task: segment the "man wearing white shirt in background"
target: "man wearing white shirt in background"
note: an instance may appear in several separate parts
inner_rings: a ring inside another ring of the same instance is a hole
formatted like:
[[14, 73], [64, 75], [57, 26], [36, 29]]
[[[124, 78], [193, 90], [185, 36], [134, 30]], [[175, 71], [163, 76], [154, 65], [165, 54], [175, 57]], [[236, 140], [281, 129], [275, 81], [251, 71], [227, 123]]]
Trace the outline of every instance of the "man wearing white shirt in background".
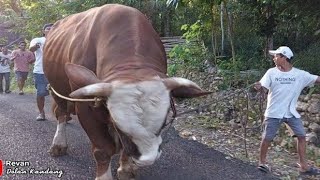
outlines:
[[[8, 50], [6, 46], [4, 46], [1, 48], [2, 52], [0, 52], [0, 93], [6, 92], [4, 93], [10, 93], [10, 65], [12, 64], [11, 57], [12, 59], [10, 52], [9, 54]], [[5, 91], [3, 91], [3, 78], [5, 81]]]
[[49, 93], [47, 89], [48, 82], [44, 74], [43, 69], [43, 49], [45, 42], [46, 38], [45, 38], [48, 33], [50, 30], [53, 24], [45, 24], [42, 30], [43, 33], [43, 37], [35, 38], [30, 42], [30, 51], [34, 52], [36, 60], [35, 59], [34, 70], [33, 69], [34, 76], [35, 86], [37, 90], [37, 104], [39, 112], [39, 114], [36, 119], [37, 121], [46, 120], [44, 108], [45, 100], [45, 96], [49, 95]]
[[306, 157], [306, 133], [300, 116], [296, 109], [296, 105], [299, 97], [303, 89], [316, 83], [320, 84], [320, 77], [316, 75], [313, 75], [307, 72], [293, 67], [292, 63], [293, 53], [289, 47], [285, 46], [281, 46], [276, 50], [269, 51], [270, 55], [273, 55], [273, 60], [276, 66], [276, 67], [269, 69], [265, 74], [260, 81], [255, 83], [255, 87], [258, 91], [262, 88], [264, 90], [268, 90], [267, 107], [264, 115], [265, 117], [264, 124], [264, 130], [260, 147], [260, 153], [258, 169], [265, 172], [271, 171], [267, 164], [266, 158], [268, 149], [280, 126], [284, 121], [292, 130], [296, 138], [297, 136], [297, 150], [299, 158], [299, 170], [300, 174], [309, 175], [320, 175], [320, 169], [308, 165]]

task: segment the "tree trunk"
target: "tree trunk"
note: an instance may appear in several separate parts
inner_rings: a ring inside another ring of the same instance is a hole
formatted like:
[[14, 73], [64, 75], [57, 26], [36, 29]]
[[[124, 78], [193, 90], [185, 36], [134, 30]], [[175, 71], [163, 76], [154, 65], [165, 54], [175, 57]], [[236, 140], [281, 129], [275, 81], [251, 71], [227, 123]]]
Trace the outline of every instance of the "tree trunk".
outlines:
[[234, 38], [233, 35], [234, 37], [233, 26], [233, 17], [232, 12], [229, 12], [227, 8], [225, 8], [226, 10], [227, 19], [228, 31], [229, 38], [232, 52], [233, 65], [235, 65], [236, 58], [235, 57], [235, 50], [233, 38]]
[[[269, 53], [267, 52], [271, 49], [273, 49], [273, 34], [267, 34], [265, 45], [264, 54], [265, 57], [268, 57]], [[266, 13], [266, 18], [268, 21], [270, 17], [271, 18], [273, 12], [272, 11], [272, 7], [270, 4], [265, 8], [267, 8]]]
[[18, 16], [22, 17], [23, 15], [23, 10], [22, 12], [20, 1], [16, 0], [11, 0], [9, 3], [9, 4], [12, 9]]
[[224, 44], [225, 38], [224, 27], [224, 23], [223, 19], [225, 18], [223, 18], [225, 6], [224, 7], [224, 3], [222, 0], [221, 4], [220, 13], [220, 20], [221, 36], [221, 56], [224, 56]]
[[215, 20], [215, 14], [214, 5], [212, 5], [212, 16], [211, 27], [212, 25], [211, 30], [211, 38], [212, 50], [214, 58], [214, 64], [216, 67], [217, 63], [217, 44], [216, 35]]
[[269, 53], [267, 52], [272, 49], [273, 49], [273, 36], [269, 36], [271, 37], [267, 37], [266, 40], [266, 46], [264, 52], [265, 50], [264, 56], [267, 57], [268, 57]]
[[166, 11], [165, 16], [163, 20], [164, 21], [163, 25], [164, 23], [164, 30], [163, 28], [164, 34], [164, 36], [169, 36], [171, 35], [170, 31], [171, 27], [170, 17], [172, 17], [172, 15], [173, 11], [169, 8], [166, 8], [165, 13]]

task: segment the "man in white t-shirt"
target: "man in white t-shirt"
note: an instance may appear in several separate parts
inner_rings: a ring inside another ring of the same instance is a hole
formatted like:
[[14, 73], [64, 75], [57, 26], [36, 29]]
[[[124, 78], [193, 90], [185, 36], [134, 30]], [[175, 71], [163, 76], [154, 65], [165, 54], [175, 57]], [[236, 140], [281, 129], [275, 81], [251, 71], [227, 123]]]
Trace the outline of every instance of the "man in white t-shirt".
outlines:
[[43, 33], [43, 37], [35, 38], [30, 42], [30, 51], [34, 52], [36, 60], [35, 59], [34, 69], [33, 69], [35, 85], [37, 92], [36, 91], [37, 97], [37, 104], [39, 112], [39, 114], [36, 119], [37, 120], [39, 121], [47, 119], [45, 117], [44, 105], [45, 103], [45, 96], [49, 95], [49, 93], [47, 89], [48, 81], [44, 74], [43, 69], [43, 49], [45, 42], [46, 38], [45, 37], [49, 32], [53, 24], [45, 24], [42, 30]]
[[276, 50], [269, 51], [270, 55], [273, 55], [273, 60], [276, 66], [276, 67], [269, 69], [265, 74], [260, 81], [255, 83], [255, 87], [257, 90], [261, 90], [268, 91], [267, 105], [265, 113], [264, 130], [260, 147], [260, 153], [258, 169], [267, 172], [271, 170], [267, 165], [266, 158], [268, 149], [280, 126], [284, 121], [292, 130], [296, 138], [297, 136], [297, 150], [299, 157], [300, 173], [308, 175], [320, 175], [320, 170], [307, 164], [306, 155], [306, 135], [300, 114], [296, 110], [296, 106], [299, 96], [304, 88], [312, 85], [315, 83], [320, 83], [320, 77], [316, 75], [313, 75], [307, 72], [293, 67], [292, 63], [293, 53], [289, 47], [285, 46], [281, 46]]
[[5, 93], [10, 93], [10, 67], [12, 63], [11, 58], [12, 58], [10, 52], [9, 54], [8, 50], [6, 46], [4, 46], [1, 48], [2, 52], [0, 52], [0, 93], [3, 93], [3, 79], [5, 79]]

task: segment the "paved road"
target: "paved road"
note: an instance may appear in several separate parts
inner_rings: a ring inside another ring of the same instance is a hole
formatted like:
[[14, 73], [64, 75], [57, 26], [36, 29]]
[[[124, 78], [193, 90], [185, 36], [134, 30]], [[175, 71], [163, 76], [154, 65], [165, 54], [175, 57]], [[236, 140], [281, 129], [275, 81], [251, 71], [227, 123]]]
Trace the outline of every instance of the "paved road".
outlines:
[[[47, 151], [50, 145], [54, 135], [56, 127], [56, 123], [49, 110], [49, 103], [46, 107], [49, 121], [34, 121], [37, 114], [37, 110], [35, 102], [35, 96], [29, 94], [21, 96], [14, 94], [0, 94], [0, 159], [5, 163], [16, 161], [21, 161], [23, 166], [15, 166], [4, 165], [3, 169], [3, 174], [0, 179], [17, 180], [33, 179], [38, 180], [62, 179], [71, 180], [87, 180], [94, 179], [95, 165], [90, 150], [90, 144], [88, 139], [77, 120], [71, 120], [67, 127], [67, 133], [69, 145], [68, 155], [57, 158], [50, 157]], [[140, 170], [138, 176], [137, 180], [241, 180], [249, 179], [258, 180], [278, 179], [260, 172], [253, 166], [235, 159], [227, 159], [226, 155], [194, 141], [188, 141], [179, 137], [174, 129], [170, 129], [166, 137], [162, 156], [154, 165]], [[117, 165], [117, 155], [113, 159], [113, 174]], [[63, 172], [60, 179], [57, 177]]]

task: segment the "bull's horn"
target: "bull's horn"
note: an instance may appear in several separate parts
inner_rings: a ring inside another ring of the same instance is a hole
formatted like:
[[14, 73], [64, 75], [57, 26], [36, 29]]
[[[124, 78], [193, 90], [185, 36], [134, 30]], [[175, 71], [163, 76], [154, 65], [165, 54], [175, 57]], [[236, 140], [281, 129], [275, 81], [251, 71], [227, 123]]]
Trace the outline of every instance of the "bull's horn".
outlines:
[[191, 87], [189, 86], [194, 87], [200, 89], [201, 89], [197, 84], [187, 79], [183, 78], [176, 77], [173, 77], [169, 78], [163, 79], [163, 82], [169, 90], [173, 90], [182, 86]]
[[172, 92], [172, 96], [178, 98], [190, 98], [197, 97], [205, 95], [212, 93], [213, 92], [208, 91], [204, 91], [195, 83], [187, 79], [182, 78], [172, 77], [173, 78], [168, 78], [163, 80], [164, 83], [168, 89], [169, 90]]
[[110, 95], [112, 91], [112, 85], [109, 83], [95, 83], [97, 84], [93, 84], [77, 89], [77, 90], [72, 92], [69, 96], [72, 97], [78, 97], [91, 96], [106, 97], [110, 96]]

